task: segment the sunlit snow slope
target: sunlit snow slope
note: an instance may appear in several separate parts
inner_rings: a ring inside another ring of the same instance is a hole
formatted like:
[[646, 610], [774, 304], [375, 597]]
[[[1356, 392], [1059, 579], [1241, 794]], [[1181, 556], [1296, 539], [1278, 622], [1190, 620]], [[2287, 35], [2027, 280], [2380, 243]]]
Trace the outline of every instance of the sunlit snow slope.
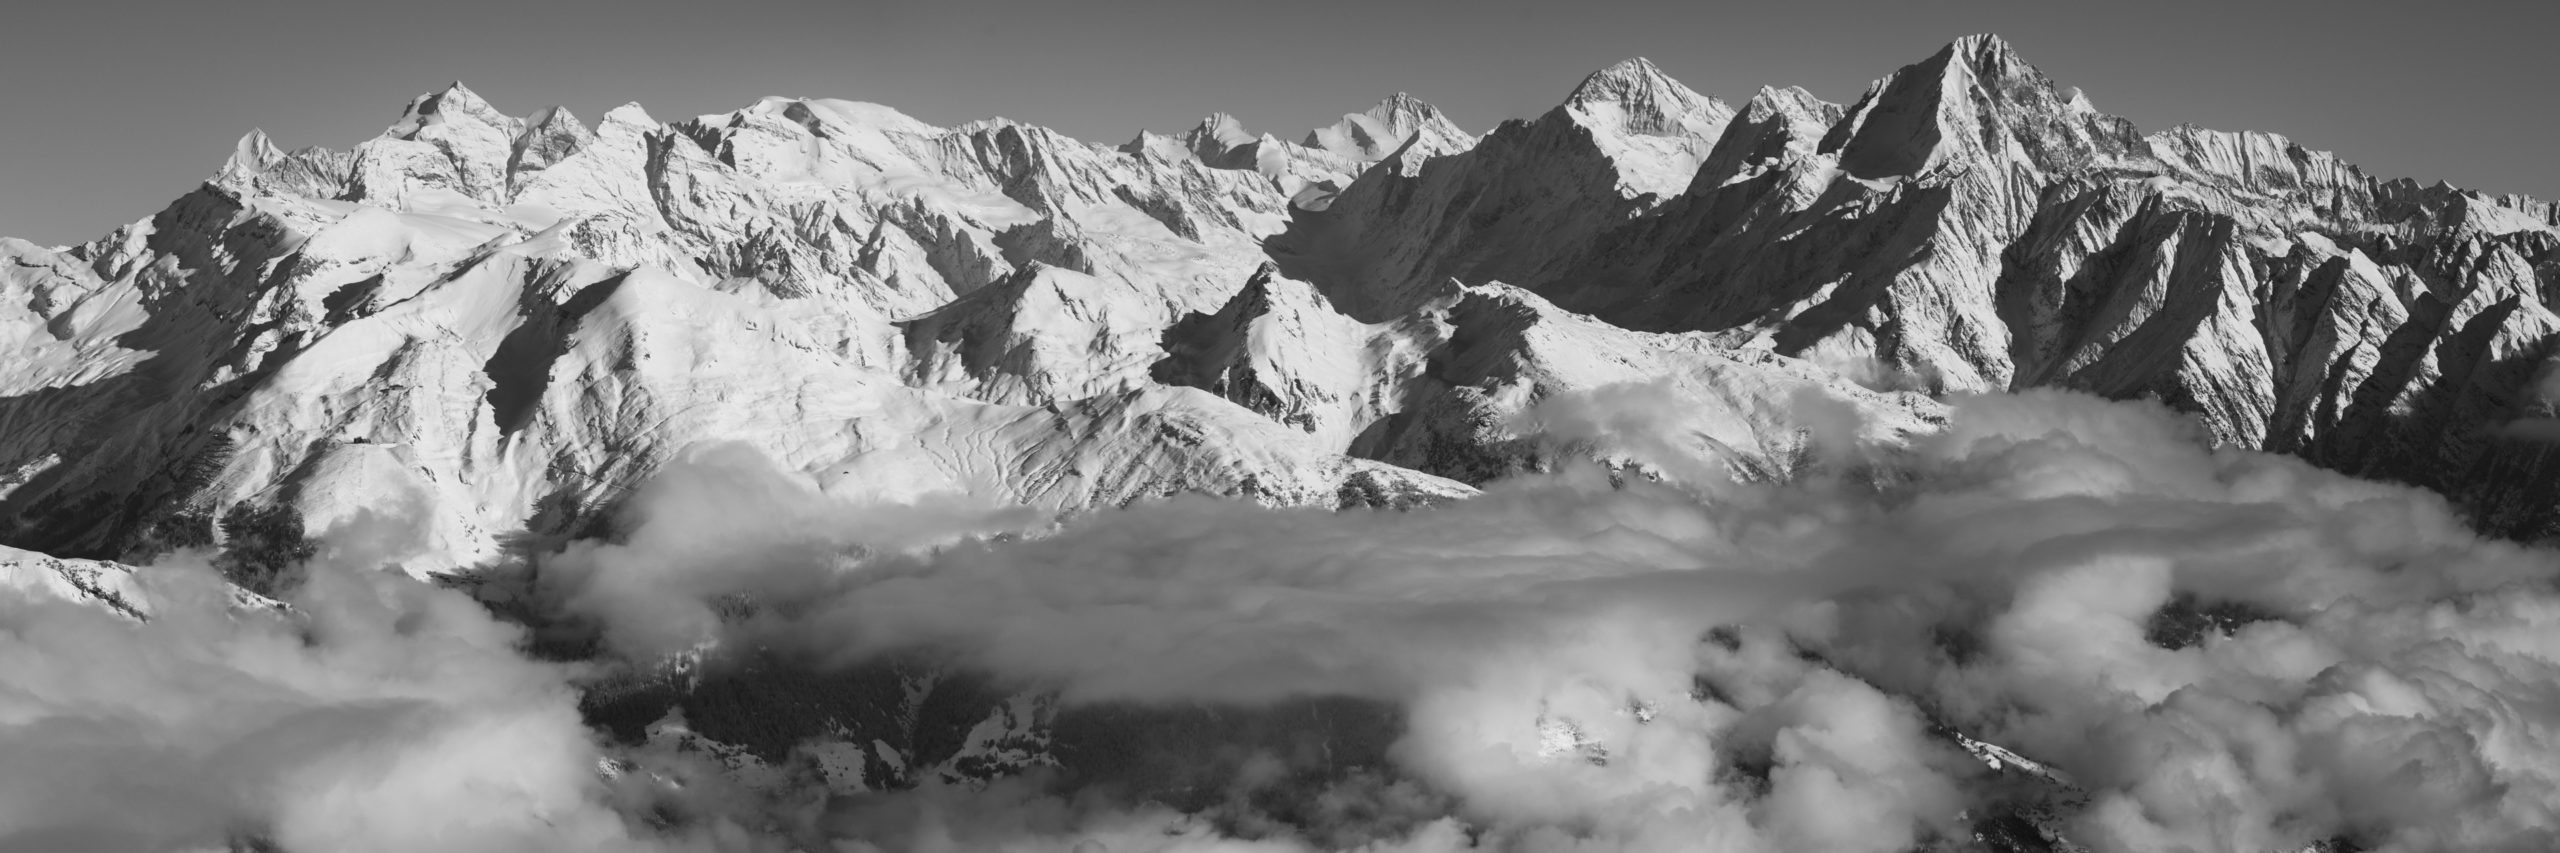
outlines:
[[1641, 59], [1599, 70], [1545, 115], [1473, 136], [1406, 94], [1289, 141], [1213, 115], [1188, 132], [1105, 147], [1003, 119], [940, 129], [876, 104], [772, 97], [734, 112], [664, 123], [631, 104], [590, 125], [558, 108], [511, 117], [459, 84], [415, 99], [382, 135], [348, 150], [283, 150], [253, 131], [211, 180], [154, 216], [77, 247], [0, 243], [0, 541], [62, 555], [135, 558], [220, 537], [214, 522], [236, 505], [296, 507], [311, 531], [391, 519], [407, 532], [395, 561], [419, 574], [485, 565], [522, 540], [576, 534], [677, 453], [708, 442], [745, 442], [839, 494], [895, 497], [950, 489], [1067, 511], [1196, 490], [1283, 505], [1401, 505], [1462, 497], [1499, 475], [1611, 448], [1531, 442], [1534, 422], [1583, 393], [1640, 386], [1738, 473], [1779, 478], [1827, 423], [1916, 434], [1941, 418], [1935, 393], [2052, 385], [2161, 401], [2198, 415], [2220, 441], [2298, 453], [2333, 467], [2456, 489], [2510, 534], [2549, 530], [2547, 355], [2556, 320], [2543, 296], [2560, 274], [2560, 211], [2545, 202], [2382, 180], [2275, 136], [2181, 128], [2146, 134], [2046, 79], [1995, 38], [1973, 37], [1886, 77], [1850, 106], [1768, 88], [1737, 106], [1697, 93]]

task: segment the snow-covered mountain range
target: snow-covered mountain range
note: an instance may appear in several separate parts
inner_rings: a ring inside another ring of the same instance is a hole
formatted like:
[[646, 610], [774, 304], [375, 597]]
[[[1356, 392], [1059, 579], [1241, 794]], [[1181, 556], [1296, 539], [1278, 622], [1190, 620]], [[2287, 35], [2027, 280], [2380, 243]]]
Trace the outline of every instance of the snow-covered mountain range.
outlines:
[[[2559, 532], [2554, 288], [2560, 288], [2560, 205], [2375, 176], [2277, 135], [2181, 127], [2146, 133], [2043, 75], [1995, 37], [1969, 37], [1890, 74], [1848, 105], [1768, 87], [1737, 105], [1698, 93], [1640, 58], [1598, 70], [1549, 112], [1474, 135], [1407, 94], [1286, 139], [1216, 114], [1184, 133], [1098, 145], [1005, 119], [936, 128], [875, 103], [783, 98], [674, 122], [625, 105], [591, 125], [559, 108], [512, 116], [458, 84], [416, 98], [380, 136], [349, 148], [284, 150], [253, 131], [208, 181], [155, 215], [76, 247], [0, 240], [0, 545], [0, 582], [143, 613], [123, 565], [243, 535], [229, 520], [289, 507], [305, 530], [383, 529], [381, 560], [423, 577], [463, 574], [601, 528], [635, 489], [694, 448], [743, 443], [843, 500], [896, 500], [952, 491], [1069, 514], [1195, 491], [1287, 507], [1404, 507], [1468, 499], [1493, 480], [1577, 457], [1633, 465], [1609, 440], [1556, 441], [1577, 400], [1631, 389], [1680, 419], [1683, 440], [1745, 480], [1782, 481], [1832, 432], [1884, 446], [1938, 429], [1950, 394], [2052, 387], [2159, 402], [2195, 416], [2214, 441], [2443, 490], [2488, 530], [2528, 539]], [[846, 734], [839, 770], [853, 780], [996, 772], [1126, 728], [1095, 710], [1060, 730], [1038, 700], [899, 665], [808, 681], [749, 668], [713, 678], [753, 697], [821, 690], [841, 712], [794, 724]], [[715, 709], [669, 714], [700, 681], [676, 672], [613, 688], [590, 707], [629, 735], [788, 751]], [[1369, 708], [1283, 707], [1362, 738]], [[1966, 738], [1995, 768], [2035, 763]], [[1149, 726], [1212, 725], [1169, 713]]]
[[8, 543], [105, 558], [203, 538], [209, 521], [240, 502], [296, 506], [314, 531], [394, 501], [422, 524], [409, 569], [439, 573], [492, 560], [509, 534], [569, 530], [692, 442], [744, 440], [848, 493], [957, 487], [1070, 510], [1195, 489], [1289, 505], [1438, 499], [1529, 463], [1512, 423], [1539, 399], [1618, 383], [1664, 381], [1738, 467], [1784, 469], [1803, 392], [1925, 429], [1939, 393], [2052, 385], [2162, 401], [2199, 415], [2221, 441], [2294, 453], [2343, 469], [2461, 488], [2505, 530], [2545, 530], [2540, 430], [2555, 404], [2541, 379], [2555, 322], [2543, 290], [2560, 272], [2560, 208], [2528, 199], [2379, 179], [2277, 136], [2182, 127], [2146, 134], [2046, 79], [1995, 38], [1976, 36], [1889, 75], [1850, 106], [1769, 88], [1737, 107], [1694, 92], [1639, 58], [1595, 72], [1550, 113], [1475, 137], [1405, 94], [1290, 142], [1213, 115], [1187, 133], [1103, 147], [1003, 119], [937, 129], [876, 104], [773, 98], [731, 113], [661, 123], [633, 104], [589, 126], [559, 108], [510, 117], [459, 84], [416, 99], [382, 135], [348, 150], [282, 150], [252, 132], [210, 181], [154, 216], [77, 247], [0, 243], [10, 354], [0, 375], [0, 494]]

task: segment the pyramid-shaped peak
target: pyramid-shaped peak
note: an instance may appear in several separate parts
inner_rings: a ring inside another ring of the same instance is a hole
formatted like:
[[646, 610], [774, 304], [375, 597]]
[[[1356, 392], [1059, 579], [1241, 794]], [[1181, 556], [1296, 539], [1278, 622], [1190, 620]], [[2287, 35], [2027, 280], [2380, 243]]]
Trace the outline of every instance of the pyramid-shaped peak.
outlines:
[[2005, 55], [2015, 56], [2014, 48], [2004, 39], [1995, 33], [1978, 33], [1961, 37], [1948, 44], [1948, 49], [1958, 54], [1970, 56]]
[[564, 106], [551, 106], [537, 112], [523, 122], [524, 135], [551, 134], [566, 134], [580, 136], [592, 135], [591, 129]]
[[420, 96], [413, 104], [427, 111], [448, 114], [497, 115], [496, 110], [483, 98], [457, 79], [439, 90]]
[[527, 124], [538, 128], [551, 127], [584, 126], [565, 106], [553, 105], [541, 109], [528, 118]]
[[253, 128], [236, 143], [235, 151], [238, 156], [254, 159], [260, 162], [270, 161], [281, 154], [280, 150], [262, 128]]
[[1839, 105], [1823, 100], [1804, 88], [1793, 86], [1782, 88], [1763, 86], [1745, 106], [1743, 113], [1753, 120], [1760, 121], [1780, 115], [1799, 116], [1818, 115], [1839, 110]]
[[419, 95], [410, 101], [399, 120], [386, 131], [387, 135], [400, 138], [410, 138], [426, 127], [445, 123], [457, 116], [464, 116], [493, 126], [510, 124], [513, 120], [501, 113], [457, 79], [440, 89]]
[[1965, 36], [1950, 43], [1924, 63], [1950, 70], [1958, 65], [1970, 69], [1977, 77], [1986, 79], [2041, 78], [2042, 74], [2023, 60], [2007, 41], [1996, 35], [1986, 33]]
[[1652, 135], [1681, 135], [1720, 125], [1732, 114], [1729, 106], [1692, 90], [1666, 74], [1648, 60], [1640, 57], [1618, 62], [1587, 77], [1570, 96], [1563, 108], [1583, 122], [1597, 120], [1625, 132]]
[[[2000, 102], [2030, 103], [2037, 109], [2070, 109], [2069, 101], [2052, 80], [2019, 57], [2006, 41], [1992, 34], [1977, 34], [1956, 39], [1918, 62], [1907, 65], [1871, 86], [1867, 99], [1907, 100], [1912, 99], [1934, 100], [1969, 86], [1979, 86]], [[1926, 113], [1931, 108], [1915, 107]]]
[[1635, 100], [1670, 98], [1686, 101], [1700, 101], [1703, 97], [1663, 72], [1659, 67], [1644, 57], [1634, 57], [1616, 63], [1592, 73], [1581, 82], [1567, 99], [1568, 104], [1583, 104], [1597, 102], [1628, 103]]
[[1364, 113], [1396, 136], [1408, 136], [1422, 134], [1437, 139], [1444, 140], [1467, 136], [1465, 132], [1436, 107], [1406, 93], [1399, 92], [1373, 106]]
[[226, 160], [216, 179], [217, 183], [226, 182], [230, 179], [254, 175], [281, 159], [284, 155], [263, 130], [254, 128], [236, 143], [234, 153]]
[[1414, 120], [1429, 120], [1441, 116], [1440, 111], [1432, 105], [1407, 93], [1398, 92], [1375, 105], [1367, 111], [1368, 115], [1383, 121], [1393, 121], [1400, 118]]
[[1462, 149], [1473, 140], [1434, 106], [1401, 91], [1360, 112], [1344, 114], [1337, 122], [1308, 131], [1299, 144], [1305, 147], [1322, 150], [1362, 163], [1372, 163], [1395, 155], [1400, 148], [1415, 147], [1427, 156]]

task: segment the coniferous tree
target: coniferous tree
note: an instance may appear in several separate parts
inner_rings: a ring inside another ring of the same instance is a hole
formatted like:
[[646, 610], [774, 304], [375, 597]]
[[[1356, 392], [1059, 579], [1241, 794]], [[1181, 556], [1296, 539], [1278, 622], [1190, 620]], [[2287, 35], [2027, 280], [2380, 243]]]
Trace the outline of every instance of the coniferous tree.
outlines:
[[317, 545], [307, 538], [301, 513], [282, 503], [261, 506], [243, 503], [232, 506], [219, 523], [224, 535], [223, 549], [215, 564], [234, 584], [259, 594], [274, 597], [287, 591], [298, 582], [303, 563], [316, 554]]

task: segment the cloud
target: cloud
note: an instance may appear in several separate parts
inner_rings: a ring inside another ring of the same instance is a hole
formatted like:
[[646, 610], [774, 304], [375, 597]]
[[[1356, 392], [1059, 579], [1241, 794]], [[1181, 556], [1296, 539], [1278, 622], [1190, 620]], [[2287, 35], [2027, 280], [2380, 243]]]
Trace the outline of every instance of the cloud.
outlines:
[[[1695, 849], [1698, 837], [1729, 839], [1729, 850], [1767, 849], [1773, 837], [1829, 845], [1850, 834], [1878, 850], [1906, 844], [1952, 820], [1970, 760], [1929, 736], [1917, 708], [1789, 656], [1763, 660], [1763, 677], [1791, 683], [1762, 707], [1742, 709], [1692, 699], [1707, 632], [1886, 580], [1872, 566], [1819, 564], [1836, 531], [1806, 511], [1832, 499], [1789, 487], [1732, 482], [1722, 466], [1690, 460], [1653, 466], [1666, 480], [1621, 482], [1587, 467], [1497, 486], [1465, 504], [1412, 513], [1280, 510], [1186, 497], [1072, 519], [1045, 535], [897, 550], [850, 544], [840, 525], [794, 526], [782, 542], [760, 538], [752, 559], [651, 561], [651, 589], [777, 589], [773, 581], [732, 581], [735, 572], [791, 578], [791, 594], [721, 618], [699, 610], [689, 636], [724, 625], [730, 646], [791, 649], [837, 667], [923, 649], [1071, 704], [1263, 706], [1311, 697], [1348, 696], [1395, 706], [1412, 720], [1393, 757], [1401, 773], [1457, 799], [1456, 817], [1518, 845], [1617, 843]], [[1746, 719], [1767, 739], [1763, 791], [1733, 787], [1719, 743]], [[645, 523], [613, 551], [570, 551], [597, 576], [623, 556], [681, 553], [697, 532], [662, 538]], [[721, 506], [750, 506], [737, 489], [694, 484], [673, 491], [729, 493]], [[1660, 419], [1594, 420], [1592, 431], [1639, 429]], [[1680, 445], [1633, 435], [1617, 444], [1639, 452]], [[777, 508], [739, 511], [757, 519], [791, 514]]]
[[595, 768], [600, 753], [576, 713], [575, 692], [558, 668], [526, 660], [514, 650], [521, 630], [495, 621], [470, 599], [389, 573], [317, 565], [287, 609], [237, 607], [213, 571], [199, 560], [158, 565], [144, 573], [154, 616], [146, 623], [67, 601], [0, 596], [0, 769], [0, 849], [64, 851], [177, 849], [235, 838], [264, 837], [288, 850], [630, 850], [648, 847], [605, 802]]
[[[2560, 847], [2560, 562], [2551, 551], [2480, 538], [2436, 495], [2326, 472], [2289, 458], [2215, 448], [2194, 424], [2160, 407], [2038, 392], [1957, 399], [1945, 430], [1906, 444], [1875, 444], [1856, 423], [1829, 423], [1790, 478], [1740, 480], [1642, 393], [1590, 395], [1546, 412], [1549, 424], [1639, 465], [1649, 478], [1578, 467], [1493, 485], [1479, 499], [1409, 512], [1276, 510], [1194, 496], [1057, 519], [941, 496], [890, 504], [841, 499], [739, 448], [704, 447], [637, 495], [620, 533], [542, 558], [534, 603], [595, 630], [613, 658], [572, 665], [527, 660], [523, 633], [452, 593], [344, 567], [318, 569], [289, 614], [232, 614], [203, 570], [164, 572], [152, 623], [20, 599], [1, 602], [0, 846], [119, 848], [259, 831], [294, 849], [472, 849], [1207, 850], [1903, 850], [1966, 837], [2003, 815], [2033, 820], [2095, 850], [2287, 850], [2335, 840], [2382, 850], [2530, 850]], [[1231, 742], [1196, 750], [1175, 798], [1073, 765], [977, 786], [939, 783], [852, 796], [724, 783], [708, 756], [666, 746], [602, 749], [577, 720], [575, 686], [585, 668], [719, 649], [757, 650], [820, 669], [929, 658], [1098, 720], [1145, 728], [1187, 713]], [[1381, 749], [1353, 761], [1250, 736], [1335, 699], [1392, 716]], [[2015, 751], [1977, 758], [1956, 732]]]
[[1016, 532], [1044, 518], [1022, 508], [1001, 508], [952, 493], [930, 493], [906, 503], [882, 503], [828, 494], [806, 478], [782, 470], [756, 450], [740, 444], [709, 444], [692, 447], [633, 496], [623, 509], [624, 537], [578, 541], [541, 561], [537, 589], [554, 611], [599, 624], [607, 647], [633, 660], [648, 661], [701, 646], [718, 636], [721, 608], [745, 600], [790, 601], [867, 558], [942, 544], [965, 536]]
[[[843, 660], [925, 646], [1075, 701], [1260, 703], [1309, 694], [1363, 695], [1404, 708], [1412, 723], [1395, 752], [1400, 771], [1456, 797], [1453, 818], [1528, 850], [1553, 833], [1634, 849], [1657, 837], [1730, 838], [1733, 849], [1888, 849], [1967, 831], [1954, 817], [2009, 795], [1933, 730], [1948, 725], [2040, 758], [2088, 789], [2045, 798], [2075, 836], [2102, 849], [2277, 849], [2344, 837], [2367, 845], [2533, 847], [2547, 843], [2555, 755], [2539, 728], [2554, 651], [2473, 611], [2489, 602], [2534, 615], [2551, 606], [2552, 554], [2478, 538], [2438, 496], [2321, 471], [2289, 458], [2214, 448], [2194, 423], [2156, 406], [2041, 392], [1960, 399], [1948, 429], [1901, 451], [1868, 447], [1784, 483], [1733, 483], [1702, 459], [1639, 459], [1665, 481], [1614, 483], [1586, 470], [1498, 485], [1476, 501], [1419, 513], [1290, 513], [1180, 500], [1080, 520], [1050, 536], [870, 562], [803, 605], [755, 620], [758, 641], [798, 640]], [[2178, 602], [2233, 602], [2270, 617], [2174, 650], [2151, 642], [2151, 621]], [[1682, 452], [1676, 435], [1606, 435], [1676, 425], [1646, 414], [1570, 422], [1631, 454]], [[1795, 651], [1742, 666], [1701, 635], [1736, 624]], [[2432, 704], [2363, 711], [2378, 679], [2340, 680], [2372, 669], [2425, 674], [2392, 694]], [[1689, 699], [1693, 679], [1721, 668], [1727, 701]], [[1736, 755], [1750, 755], [1761, 778], [1735, 778]]]
[[[2091, 788], [2090, 805], [2074, 818], [2075, 838], [2101, 849], [2285, 850], [2340, 837], [2381, 849], [2536, 849], [2551, 844], [2554, 750], [2530, 721], [2547, 718], [2554, 645], [2506, 641], [2553, 605], [2554, 555], [2477, 537], [2442, 499], [2422, 491], [2355, 480], [2283, 457], [2202, 447], [2183, 423], [2152, 409], [2046, 394], [1983, 398], [1959, 405], [1953, 427], [1924, 452], [1921, 488], [1900, 509], [1902, 535], [1869, 538], [1936, 579], [1913, 589], [1831, 603], [1800, 637], [1843, 668], [1933, 705], [1951, 724], [2060, 765]], [[2271, 617], [2175, 651], [2146, 642], [2145, 623], [2177, 596], [2242, 603]], [[1959, 655], [1942, 638], [1949, 633], [1973, 637], [1979, 647]]]

